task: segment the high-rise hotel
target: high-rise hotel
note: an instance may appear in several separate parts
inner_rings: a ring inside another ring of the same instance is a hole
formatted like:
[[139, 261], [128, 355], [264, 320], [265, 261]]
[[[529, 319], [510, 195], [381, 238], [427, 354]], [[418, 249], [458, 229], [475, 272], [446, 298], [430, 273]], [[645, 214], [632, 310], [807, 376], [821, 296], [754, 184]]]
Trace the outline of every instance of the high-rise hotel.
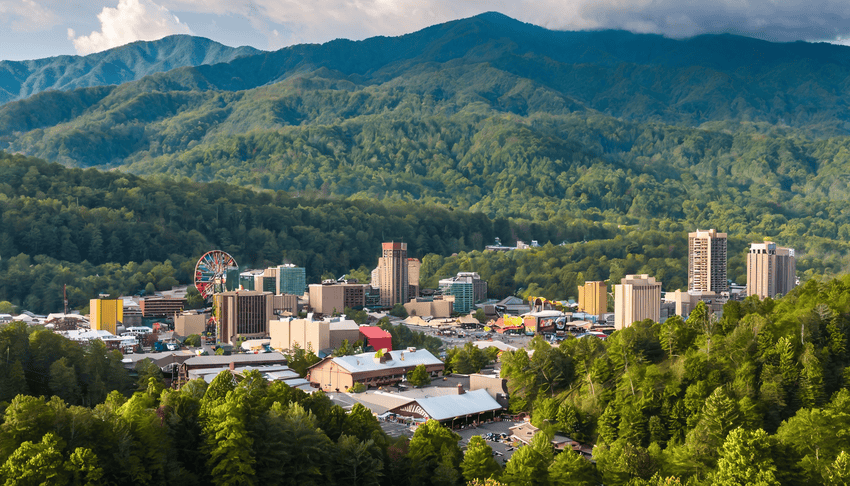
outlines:
[[796, 286], [796, 265], [794, 249], [777, 247], [775, 243], [770, 241], [765, 241], [761, 243], [752, 243], [747, 256], [747, 295], [757, 295], [761, 299], [772, 298], [778, 295], [785, 295]]
[[379, 259], [378, 269], [381, 305], [385, 307], [391, 307], [398, 303], [404, 304], [408, 302], [409, 286], [407, 248], [407, 244], [398, 242], [384, 242], [382, 246], [382, 255]]
[[718, 233], [714, 228], [706, 231], [698, 231], [689, 233], [688, 244], [688, 291], [693, 293], [708, 292], [720, 293], [728, 291], [727, 268], [727, 233]]

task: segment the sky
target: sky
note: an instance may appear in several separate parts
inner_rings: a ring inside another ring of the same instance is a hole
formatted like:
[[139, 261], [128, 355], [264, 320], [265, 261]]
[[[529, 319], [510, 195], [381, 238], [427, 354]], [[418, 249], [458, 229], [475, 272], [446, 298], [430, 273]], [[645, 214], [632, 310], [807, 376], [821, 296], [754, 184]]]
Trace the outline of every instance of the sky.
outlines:
[[273, 50], [299, 43], [322, 43], [338, 38], [358, 40], [378, 35], [394, 36], [412, 32], [434, 24], [471, 16], [488, 11], [496, 11], [523, 21], [558, 30], [623, 29], [638, 33], [655, 33], [674, 38], [682, 38], [707, 33], [732, 33], [773, 41], [825, 41], [850, 45], [850, 0], [386, 0], [110, 0], [104, 1], [56, 0], [0, 0], [0, 60], [26, 60], [61, 55], [85, 55], [139, 40], [154, 40], [172, 34], [188, 34], [206, 37], [229, 46], [249, 45], [264, 50]]

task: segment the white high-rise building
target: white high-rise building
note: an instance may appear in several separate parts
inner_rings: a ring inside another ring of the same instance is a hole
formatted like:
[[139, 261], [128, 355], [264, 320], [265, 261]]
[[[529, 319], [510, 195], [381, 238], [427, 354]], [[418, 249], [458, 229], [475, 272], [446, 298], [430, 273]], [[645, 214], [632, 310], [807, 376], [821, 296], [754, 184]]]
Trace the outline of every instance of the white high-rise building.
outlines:
[[714, 228], [707, 231], [698, 231], [689, 233], [688, 246], [688, 292], [713, 292], [718, 294], [728, 291], [727, 268], [727, 233], [718, 233]]

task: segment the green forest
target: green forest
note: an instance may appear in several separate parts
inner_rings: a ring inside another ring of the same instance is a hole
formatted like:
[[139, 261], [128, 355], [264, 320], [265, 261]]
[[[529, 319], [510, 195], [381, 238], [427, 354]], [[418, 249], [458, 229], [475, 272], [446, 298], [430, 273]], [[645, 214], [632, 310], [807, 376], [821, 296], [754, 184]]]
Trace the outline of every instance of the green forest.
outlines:
[[284, 192], [257, 191], [219, 183], [206, 184], [164, 177], [144, 179], [122, 173], [67, 168], [35, 159], [0, 153], [0, 299], [35, 312], [53, 312], [62, 308], [62, 285], [67, 286], [71, 307], [83, 306], [99, 293], [122, 295], [137, 293], [151, 283], [160, 291], [173, 285], [190, 283], [197, 258], [211, 249], [222, 249], [232, 254], [243, 268], [257, 268], [289, 262], [307, 268], [308, 282], [317, 282], [325, 274], [337, 277], [354, 268], [374, 268], [380, 253], [380, 243], [387, 240], [408, 241], [409, 255], [420, 258], [429, 253], [445, 254], [482, 248], [498, 235], [506, 242], [522, 239], [556, 240], [610, 237], [616, 229], [590, 220], [570, 220], [536, 223], [520, 219], [491, 219], [482, 214], [455, 210], [437, 205], [328, 198], [293, 197]]
[[[502, 376], [507, 377], [511, 412], [530, 412], [532, 423], [544, 430], [530, 445], [519, 448], [504, 467], [494, 460], [490, 445], [476, 436], [461, 449], [460, 436], [432, 421], [419, 426], [411, 439], [387, 437], [370, 411], [358, 404], [347, 413], [321, 392], [309, 395], [278, 382], [269, 383], [255, 370], [234, 377], [226, 370], [208, 386], [203, 380], [191, 381], [179, 390], [165, 389], [159, 369], [137, 366], [138, 376], [132, 380], [109, 353], [96, 347], [84, 348], [46, 330], [13, 323], [0, 328], [0, 345], [15, 350], [1, 366], [0, 478], [10, 484], [186, 484], [527, 485], [544, 486], [622, 484], [637, 486], [674, 485], [792, 485], [803, 484], [846, 485], [850, 479], [850, 350], [850, 276], [832, 280], [811, 280], [782, 298], [726, 303], [721, 319], [709, 314], [703, 303], [685, 320], [675, 316], [660, 324], [644, 320], [606, 338], [568, 338], [555, 348], [538, 337], [525, 349], [501, 354]], [[549, 439], [556, 433], [593, 445], [593, 463], [570, 451], [554, 455]], [[492, 356], [474, 355], [469, 347], [451, 352], [452, 365], [459, 368], [487, 362]]]
[[[258, 191], [220, 183], [202, 183], [166, 177], [143, 178], [113, 171], [70, 169], [33, 158], [0, 154], [0, 300], [34, 312], [54, 312], [62, 308], [62, 287], [66, 285], [71, 308], [83, 307], [98, 294], [126, 295], [141, 292], [149, 283], [159, 290], [190, 282], [197, 258], [210, 249], [222, 249], [233, 255], [243, 268], [257, 268], [289, 262], [307, 268], [308, 283], [345, 274], [367, 276], [377, 263], [381, 241], [406, 241], [410, 256], [422, 259], [421, 285], [435, 289], [438, 280], [461, 271], [477, 271], [488, 283], [490, 297], [500, 298], [515, 294], [561, 299], [576, 297], [576, 286], [587, 280], [618, 280], [628, 273], [649, 273], [663, 283], [664, 291], [686, 288], [687, 233], [696, 227], [666, 218], [647, 225], [610, 222], [602, 214], [567, 214], [544, 220], [489, 216], [436, 203], [311, 196], [294, 197], [283, 191]], [[810, 218], [788, 221], [766, 218], [752, 228], [729, 229], [729, 279], [746, 284], [745, 254], [750, 242], [772, 237], [781, 245], [796, 247], [798, 274], [804, 279], [840, 274], [848, 268], [848, 244], [840, 236], [818, 237], [811, 233], [826, 225], [836, 225], [833, 220]], [[497, 236], [505, 244], [537, 239], [542, 247], [504, 253], [482, 251]]]

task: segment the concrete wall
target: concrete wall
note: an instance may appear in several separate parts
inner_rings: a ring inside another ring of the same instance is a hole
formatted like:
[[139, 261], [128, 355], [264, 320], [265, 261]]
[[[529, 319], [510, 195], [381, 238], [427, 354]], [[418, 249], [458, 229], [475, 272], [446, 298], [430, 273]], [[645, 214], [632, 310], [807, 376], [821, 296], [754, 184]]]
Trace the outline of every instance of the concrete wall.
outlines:
[[310, 349], [314, 352], [331, 347], [330, 338], [329, 323], [324, 321], [310, 321], [306, 319], [282, 319], [270, 321], [270, 331], [271, 347], [281, 350], [290, 350], [294, 348], [296, 344], [303, 349]]
[[179, 335], [184, 337], [193, 334], [201, 334], [205, 331], [206, 323], [209, 318], [209, 314], [190, 314], [188, 315], [178, 315], [174, 322], [175, 326], [175, 332]]

